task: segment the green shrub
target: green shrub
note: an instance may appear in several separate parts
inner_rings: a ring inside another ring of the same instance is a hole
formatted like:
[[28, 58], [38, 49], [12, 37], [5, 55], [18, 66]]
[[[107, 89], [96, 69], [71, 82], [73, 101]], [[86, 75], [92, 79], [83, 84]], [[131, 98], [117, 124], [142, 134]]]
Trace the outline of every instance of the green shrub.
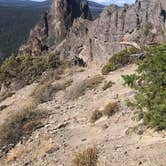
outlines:
[[23, 137], [29, 137], [35, 129], [36, 130], [39, 126], [43, 125], [42, 124], [41, 120], [46, 114], [40, 111], [36, 110], [33, 109], [35, 108], [26, 108], [28, 109], [20, 110], [16, 113], [10, 116], [0, 127], [0, 147], [12, 144], [16, 145], [19, 141], [21, 141]]
[[72, 166], [97, 166], [98, 158], [98, 152], [96, 148], [88, 148], [82, 152], [80, 152], [77, 154], [75, 156], [72, 162]]
[[139, 77], [135, 74], [130, 74], [132, 75], [124, 75], [126, 76], [122, 75], [123, 80], [124, 78], [125, 84], [126, 84], [132, 88], [134, 88], [135, 82]]
[[166, 45], [158, 45], [158, 46], [146, 48], [146, 52], [145, 59], [142, 61], [138, 63], [138, 67], [136, 76], [132, 75], [123, 76], [125, 83], [136, 90], [135, 100], [132, 102], [132, 106], [136, 107], [138, 109], [142, 112], [143, 116], [141, 115], [144, 121], [144, 123], [150, 127], [155, 128], [159, 130], [162, 129], [166, 129]]
[[0, 83], [4, 82], [8, 84], [10, 84], [11, 81], [15, 79], [18, 80], [20, 79], [26, 81], [24, 82], [30, 83], [33, 81], [45, 71], [51, 69], [57, 68], [60, 64], [59, 58], [56, 56], [52, 54], [48, 55], [42, 56], [32, 56], [26, 55], [14, 56], [14, 55], [5, 60], [1, 66], [0, 67]]
[[101, 112], [97, 110], [95, 110], [92, 114], [90, 120], [91, 123], [94, 123], [95, 122], [102, 117], [102, 112]]
[[103, 115], [107, 116], [108, 117], [112, 116], [113, 115], [118, 111], [119, 111], [119, 106], [117, 102], [112, 102], [114, 103], [108, 103], [105, 107], [103, 111]]
[[128, 64], [133, 62], [134, 60], [134, 58], [130, 56], [133, 54], [139, 53], [141, 51], [137, 49], [132, 47], [132, 48], [122, 50], [121, 52], [115, 54], [110, 58], [108, 63], [102, 68], [102, 73], [103, 75], [107, 75], [110, 72], [118, 69], [119, 68], [120, 68]]

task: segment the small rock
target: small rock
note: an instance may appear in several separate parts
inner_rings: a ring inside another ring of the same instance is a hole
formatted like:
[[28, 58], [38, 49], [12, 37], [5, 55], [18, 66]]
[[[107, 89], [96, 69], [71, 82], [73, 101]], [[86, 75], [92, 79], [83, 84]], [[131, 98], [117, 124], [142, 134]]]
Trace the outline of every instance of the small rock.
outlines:
[[117, 147], [116, 145], [114, 149], [117, 150], [123, 146], [121, 145], [117, 145]]
[[81, 140], [83, 142], [87, 140], [88, 139], [84, 138]]
[[46, 152], [46, 153], [50, 154], [59, 150], [61, 148], [57, 147], [54, 147], [52, 148]]
[[1, 107], [0, 105], [0, 111], [2, 111], [9, 106], [5, 105], [2, 105]]
[[136, 147], [136, 149], [140, 149], [140, 147]]
[[62, 107], [58, 106], [53, 107], [56, 109], [60, 109]]
[[140, 130], [137, 131], [138, 136], [139, 135], [141, 135], [145, 132], [144, 131], [140, 129]]
[[108, 128], [109, 126], [106, 124], [105, 123], [102, 127], [103, 130]]
[[138, 164], [138, 165], [142, 165], [143, 164], [141, 160]]

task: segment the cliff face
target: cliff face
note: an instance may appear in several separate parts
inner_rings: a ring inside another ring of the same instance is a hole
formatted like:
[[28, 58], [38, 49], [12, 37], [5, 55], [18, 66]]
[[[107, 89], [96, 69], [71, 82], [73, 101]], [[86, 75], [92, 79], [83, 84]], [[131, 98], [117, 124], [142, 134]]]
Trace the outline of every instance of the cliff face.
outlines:
[[92, 40], [92, 50], [94, 58], [98, 63], [102, 62], [102, 63], [110, 57], [110, 55], [124, 48], [126, 46], [119, 43], [126, 42], [136, 42], [139, 46], [143, 45], [156, 42], [161, 42], [165, 40], [165, 31], [166, 26], [165, 22], [166, 18], [166, 2], [162, 0], [137, 0], [135, 4], [130, 6], [126, 5], [122, 8], [113, 5], [107, 8], [101, 15], [98, 19], [93, 22], [90, 28], [89, 36]]
[[[68, 0], [55, 0], [49, 13], [45, 15], [45, 21], [43, 28], [38, 28], [39, 25], [37, 25], [31, 34], [29, 39], [28, 44], [21, 48], [24, 52], [27, 45], [29, 50], [32, 50], [32, 55], [35, 54], [39, 55], [43, 51], [48, 49], [53, 52], [62, 56], [68, 57], [71, 59], [76, 56], [83, 59], [86, 63], [93, 64], [90, 62], [94, 62], [98, 64], [102, 64], [114, 53], [126, 47], [125, 42], [135, 42], [139, 45], [151, 44], [157, 42], [161, 42], [165, 41], [166, 33], [166, 2], [162, 0], [137, 0], [135, 4], [131, 5], [126, 5], [123, 7], [119, 7], [115, 5], [112, 5], [105, 9], [101, 15], [95, 21], [91, 21], [85, 20], [91, 18], [87, 2], [82, 3], [78, 0], [72, 1]], [[39, 47], [40, 52], [35, 51]], [[47, 43], [45, 46], [43, 42]], [[34, 36], [38, 33], [37, 37]]]
[[43, 53], [48, 51], [49, 48], [53, 46], [57, 46], [62, 40], [64, 40], [70, 27], [71, 27], [75, 18], [81, 17], [84, 19], [91, 19], [91, 13], [90, 13], [87, 1], [80, 2], [82, 1], [78, 0], [53, 0], [53, 2], [50, 11], [45, 13], [43, 17], [30, 33], [29, 39], [28, 39], [27, 43], [20, 48], [20, 53], [35, 55], [39, 55]]
[[55, 0], [52, 5], [50, 13], [51, 17], [50, 22], [50, 28], [48, 36], [50, 38], [51, 42], [54, 41], [54, 45], [56, 45], [58, 44], [65, 38], [68, 31], [71, 26], [72, 26], [74, 19], [81, 17], [85, 19], [91, 19], [91, 17], [88, 6], [87, 2], [80, 2], [80, 0]]

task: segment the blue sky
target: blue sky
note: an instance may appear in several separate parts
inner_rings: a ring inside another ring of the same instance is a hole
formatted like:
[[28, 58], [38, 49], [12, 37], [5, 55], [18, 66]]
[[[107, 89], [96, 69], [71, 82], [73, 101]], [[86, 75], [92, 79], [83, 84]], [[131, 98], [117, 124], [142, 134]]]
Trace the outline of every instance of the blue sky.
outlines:
[[[97, 2], [103, 4], [108, 5], [112, 3], [116, 4], [121, 5], [125, 3], [126, 3], [130, 4], [135, 2], [135, 0], [93, 0], [91, 1]], [[36, 1], [45, 1], [43, 0], [33, 0]]]

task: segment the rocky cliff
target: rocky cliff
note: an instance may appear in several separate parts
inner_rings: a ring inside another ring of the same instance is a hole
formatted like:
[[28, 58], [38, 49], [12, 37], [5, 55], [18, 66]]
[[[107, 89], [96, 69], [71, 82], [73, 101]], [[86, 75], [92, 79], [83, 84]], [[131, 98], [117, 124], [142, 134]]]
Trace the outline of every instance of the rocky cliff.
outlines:
[[112, 5], [106, 8], [100, 16], [94, 21], [88, 21], [91, 17], [89, 10], [88, 5], [86, 1], [82, 3], [78, 0], [73, 1], [55, 0], [49, 13], [46, 13], [44, 19], [45, 21], [37, 25], [31, 33], [28, 41], [26, 45], [21, 48], [22, 52], [27, 52], [33, 55], [39, 55], [43, 52], [48, 50], [57, 54], [63, 57], [69, 57], [69, 59], [73, 59], [73, 57], [77, 57], [81, 58], [88, 64], [93, 64], [90, 62], [94, 62], [96, 64], [102, 64], [114, 53], [121, 50], [128, 46], [131, 42], [135, 42], [141, 47], [142, 45], [165, 41], [166, 25], [166, 2], [162, 0], [138, 0], [132, 5], [126, 5], [123, 7], [119, 7], [115, 5]]
[[41, 18], [40, 22], [35, 26], [33, 30], [31, 30], [29, 38], [26, 44], [21, 47], [20, 49], [20, 53], [24, 53], [34, 55], [39, 55], [43, 53], [43, 52], [47, 52], [49, 48], [57, 46], [61, 41], [65, 39], [66, 35], [73, 23], [74, 19], [80, 17], [84, 19], [91, 19], [91, 13], [90, 13], [87, 1], [73, 0], [53, 0], [51, 8], [48, 13], [47, 11], [44, 15], [43, 18]]
[[165, 30], [166, 26], [165, 22], [166, 18], [166, 2], [162, 0], [137, 0], [135, 4], [130, 6], [126, 4], [123, 8], [113, 5], [112, 5], [105, 10], [98, 19], [94, 21], [91, 25], [89, 34], [92, 40], [93, 55], [98, 58], [98, 62], [102, 61], [108, 57], [112, 54], [124, 48], [124, 44], [128, 42], [135, 42], [139, 45], [151, 44], [155, 42], [161, 42], [165, 40]]

